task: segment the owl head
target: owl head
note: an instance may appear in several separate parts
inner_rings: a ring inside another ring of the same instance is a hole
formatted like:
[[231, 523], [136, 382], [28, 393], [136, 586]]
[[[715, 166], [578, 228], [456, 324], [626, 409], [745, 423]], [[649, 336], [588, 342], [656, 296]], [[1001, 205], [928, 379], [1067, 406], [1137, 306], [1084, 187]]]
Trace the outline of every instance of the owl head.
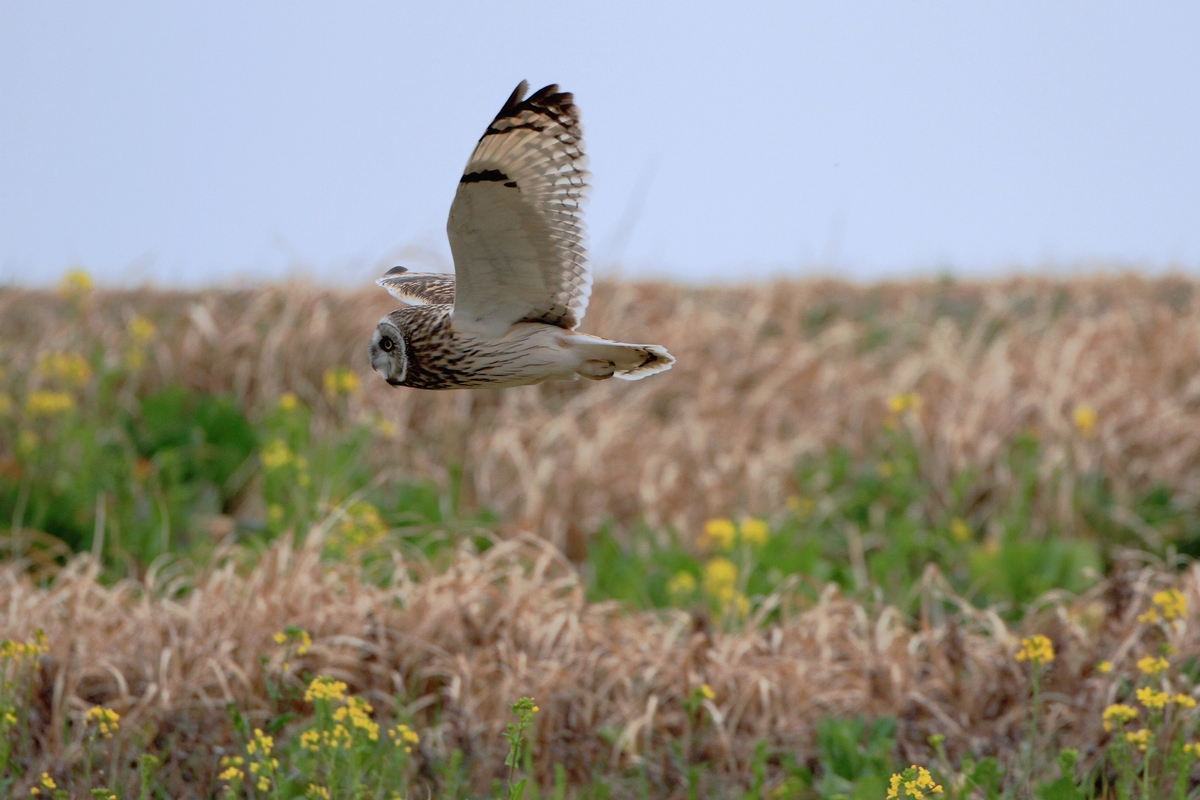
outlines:
[[368, 352], [372, 368], [388, 383], [393, 386], [403, 385], [408, 371], [408, 357], [405, 339], [398, 327], [388, 315], [379, 321], [368, 346]]

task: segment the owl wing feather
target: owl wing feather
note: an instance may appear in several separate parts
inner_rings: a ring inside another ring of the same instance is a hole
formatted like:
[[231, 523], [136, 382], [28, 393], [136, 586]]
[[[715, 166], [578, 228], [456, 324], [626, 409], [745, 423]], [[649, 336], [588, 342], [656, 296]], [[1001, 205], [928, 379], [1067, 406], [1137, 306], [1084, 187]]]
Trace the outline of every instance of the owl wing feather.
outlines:
[[592, 284], [585, 251], [582, 206], [589, 186], [578, 111], [571, 94], [559, 92], [557, 85], [549, 85], [525, 99], [529, 84], [521, 82], [481, 137], [463, 172], [450, 212], [447, 229], [454, 261], [457, 287], [452, 316], [455, 325], [501, 332], [516, 322], [540, 322], [574, 330], [584, 317]]
[[449, 305], [455, 302], [455, 275], [428, 273], [412, 273], [403, 267], [394, 267], [375, 282], [387, 290], [393, 297], [409, 305]]

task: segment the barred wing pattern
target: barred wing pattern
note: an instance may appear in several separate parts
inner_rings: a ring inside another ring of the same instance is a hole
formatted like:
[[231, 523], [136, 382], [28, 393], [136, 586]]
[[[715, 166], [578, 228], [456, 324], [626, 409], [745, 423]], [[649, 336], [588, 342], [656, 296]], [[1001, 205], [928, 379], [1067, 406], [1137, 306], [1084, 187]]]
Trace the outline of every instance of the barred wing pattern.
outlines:
[[559, 93], [557, 85], [547, 86], [526, 99], [527, 83], [521, 82], [479, 141], [461, 177], [447, 226], [455, 267], [457, 287], [452, 318], [456, 326], [484, 331], [503, 331], [516, 322], [541, 322], [572, 330], [580, 324], [587, 306], [591, 285], [583, 238], [582, 206], [589, 186], [578, 111], [570, 93]]
[[398, 266], [393, 268], [375, 282], [383, 287], [395, 298], [409, 305], [449, 305], [455, 302], [455, 277], [451, 275], [432, 273], [411, 273], [406, 268]]

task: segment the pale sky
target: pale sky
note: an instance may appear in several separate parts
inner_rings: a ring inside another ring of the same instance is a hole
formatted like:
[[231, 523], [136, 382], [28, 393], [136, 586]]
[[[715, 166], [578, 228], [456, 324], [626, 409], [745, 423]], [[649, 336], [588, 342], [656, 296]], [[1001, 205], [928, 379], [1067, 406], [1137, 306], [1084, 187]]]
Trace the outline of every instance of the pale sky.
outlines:
[[395, 263], [420, 268], [451, 266], [443, 225], [460, 172], [474, 143], [519, 80], [558, 84], [577, 95], [594, 177], [587, 219], [597, 273], [731, 282], [779, 275], [837, 274], [863, 279], [919, 274], [1075, 270], [1102, 262], [1200, 274], [1200, 2], [885, 2], [593, 3], [203, 2], [0, 2], [0, 282], [44, 283], [71, 267], [85, 267], [104, 282], [198, 285], [302, 275], [336, 285], [361, 285]]

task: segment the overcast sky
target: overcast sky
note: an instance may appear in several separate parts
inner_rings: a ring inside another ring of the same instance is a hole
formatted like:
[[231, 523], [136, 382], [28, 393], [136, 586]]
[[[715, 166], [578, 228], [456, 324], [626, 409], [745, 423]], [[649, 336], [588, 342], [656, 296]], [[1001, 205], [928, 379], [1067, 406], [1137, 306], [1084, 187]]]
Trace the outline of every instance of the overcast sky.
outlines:
[[1100, 262], [1200, 273], [1200, 2], [1016, 2], [651, 3], [639, 0], [580, 3], [145, 2], [74, 3], [0, 0], [0, 282], [43, 283], [78, 265], [109, 282], [210, 283], [300, 274], [332, 283], [361, 284], [391, 265], [450, 268], [444, 218], [471, 146], [517, 82], [560, 83], [580, 104], [594, 179], [588, 218], [597, 272], [703, 281], [828, 273], [867, 279], [912, 274], [1069, 270]]

